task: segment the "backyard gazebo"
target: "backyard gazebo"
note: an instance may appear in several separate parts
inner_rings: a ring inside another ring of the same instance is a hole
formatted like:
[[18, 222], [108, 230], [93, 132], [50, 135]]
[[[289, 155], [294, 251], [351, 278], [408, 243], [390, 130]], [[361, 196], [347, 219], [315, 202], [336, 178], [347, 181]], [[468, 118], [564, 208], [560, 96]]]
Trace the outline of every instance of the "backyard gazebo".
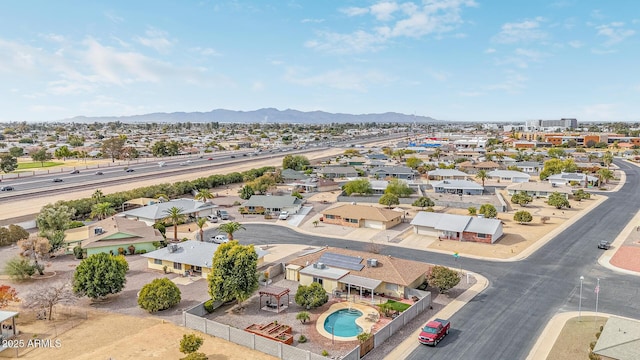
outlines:
[[[290, 300], [289, 295], [291, 289], [274, 286], [268, 286], [261, 289], [259, 292], [260, 297], [259, 304], [260, 309], [263, 309], [262, 304], [262, 296], [269, 296], [270, 300], [273, 296], [276, 300], [276, 303], [273, 303], [269, 300], [267, 300], [266, 305], [264, 309], [269, 311], [276, 310], [277, 313], [279, 313], [281, 309], [283, 310], [287, 308]], [[287, 305], [281, 305], [280, 300], [284, 295], [287, 295]]]

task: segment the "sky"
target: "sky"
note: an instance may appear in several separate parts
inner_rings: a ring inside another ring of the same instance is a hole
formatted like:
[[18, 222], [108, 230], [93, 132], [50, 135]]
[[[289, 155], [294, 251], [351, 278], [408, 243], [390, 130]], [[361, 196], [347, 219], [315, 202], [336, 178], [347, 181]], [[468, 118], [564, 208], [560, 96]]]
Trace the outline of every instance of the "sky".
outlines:
[[0, 2], [0, 121], [53, 121], [78, 116], [121, 116], [163, 112], [204, 112], [219, 109], [248, 111], [266, 107], [354, 114], [393, 112], [429, 116], [440, 120], [486, 122], [522, 122], [532, 119], [576, 118], [580, 121], [640, 121], [640, 0], [437, 0], [389, 1], [323, 0], [231, 1], [147, 0], [125, 1], [14, 0]]

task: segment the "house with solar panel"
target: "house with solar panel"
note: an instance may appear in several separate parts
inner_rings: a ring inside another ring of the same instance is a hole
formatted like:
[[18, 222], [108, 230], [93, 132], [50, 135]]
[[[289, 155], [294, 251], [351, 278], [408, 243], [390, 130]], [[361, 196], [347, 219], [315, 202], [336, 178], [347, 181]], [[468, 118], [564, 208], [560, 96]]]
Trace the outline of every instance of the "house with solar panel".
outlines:
[[347, 249], [327, 247], [311, 250], [288, 263], [285, 268], [285, 279], [295, 281], [303, 285], [309, 285], [314, 282], [321, 284], [327, 292], [336, 295], [345, 296], [349, 299], [359, 297], [365, 300], [374, 300], [376, 296], [402, 299], [405, 298], [429, 296], [427, 292], [422, 292], [416, 289], [425, 282], [426, 276], [432, 267], [430, 264], [387, 256], [374, 257], [371, 253]]

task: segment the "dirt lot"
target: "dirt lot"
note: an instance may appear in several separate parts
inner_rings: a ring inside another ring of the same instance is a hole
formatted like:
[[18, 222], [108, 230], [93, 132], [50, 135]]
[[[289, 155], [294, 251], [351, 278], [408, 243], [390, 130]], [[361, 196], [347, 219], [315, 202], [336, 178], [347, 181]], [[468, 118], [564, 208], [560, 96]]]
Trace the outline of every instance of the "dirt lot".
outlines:
[[582, 318], [576, 317], [569, 319], [565, 324], [560, 334], [556, 340], [546, 360], [584, 359], [588, 359], [588, 351], [590, 342], [597, 340], [595, 336], [601, 326], [606, 322], [607, 318], [604, 317], [582, 316]]

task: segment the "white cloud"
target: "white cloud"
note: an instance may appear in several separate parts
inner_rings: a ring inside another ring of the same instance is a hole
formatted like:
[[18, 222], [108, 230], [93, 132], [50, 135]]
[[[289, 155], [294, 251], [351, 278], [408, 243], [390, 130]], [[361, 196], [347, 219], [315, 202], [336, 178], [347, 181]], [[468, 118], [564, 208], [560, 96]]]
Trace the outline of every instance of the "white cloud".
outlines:
[[145, 31], [146, 37], [137, 37], [133, 39], [143, 45], [154, 49], [159, 52], [164, 53], [168, 51], [173, 45], [173, 42], [166, 37], [167, 33], [163, 31], [155, 29], [150, 29]]
[[427, 73], [429, 76], [438, 81], [443, 82], [447, 80], [450, 76], [450, 74], [444, 71], [432, 70], [428, 70]]
[[189, 50], [193, 52], [203, 56], [221, 56], [221, 54], [214, 49], [210, 48], [194, 47]]
[[105, 17], [114, 23], [118, 24], [124, 21], [124, 18], [121, 17], [116, 14], [112, 11], [106, 11], [104, 14]]
[[332, 53], [354, 53], [370, 51], [376, 51], [382, 48], [392, 39], [401, 37], [418, 38], [433, 34], [438, 36], [456, 29], [463, 21], [460, 14], [463, 8], [477, 6], [474, 0], [433, 0], [418, 4], [411, 2], [400, 3], [387, 1], [379, 2], [369, 7], [352, 7], [339, 10], [349, 16], [362, 16], [368, 14], [376, 18], [376, 20], [385, 22], [385, 26], [373, 26], [368, 30], [359, 30], [349, 33], [341, 33], [329, 31], [317, 32], [316, 39], [305, 42], [305, 46], [315, 50]]
[[460, 92], [459, 95], [465, 97], [477, 97], [481, 96], [485, 94], [484, 92], [476, 91], [468, 91], [466, 92]]
[[251, 90], [255, 92], [259, 92], [263, 90], [264, 90], [265, 86], [263, 82], [259, 81], [256, 81], [252, 84], [251, 89]]
[[288, 82], [299, 85], [306, 86], [319, 86], [336, 89], [364, 92], [368, 90], [369, 85], [374, 84], [388, 83], [392, 80], [386, 75], [376, 71], [360, 71], [352, 69], [342, 69], [327, 71], [323, 73], [314, 75], [308, 75], [306, 69], [300, 68], [292, 67], [287, 70], [285, 78]]
[[610, 46], [614, 45], [623, 41], [627, 38], [635, 34], [634, 30], [624, 28], [624, 23], [620, 22], [613, 22], [609, 24], [604, 24], [596, 27], [598, 36], [602, 36], [606, 38], [606, 39], [603, 45], [606, 46]]
[[574, 48], [580, 48], [584, 46], [584, 43], [578, 40], [573, 40], [575, 41], [571, 41], [567, 44], [570, 44], [568, 45]]
[[528, 79], [525, 76], [514, 71], [506, 71], [506, 78], [503, 82], [490, 85], [485, 88], [488, 90], [499, 90], [504, 91], [508, 93], [516, 93], [525, 88], [525, 84]]
[[485, 50], [484, 49], [484, 53], [489, 54], [495, 53], [496, 51], [497, 50], [493, 48], [489, 48]]
[[322, 19], [316, 19], [306, 18], [301, 20], [301, 23], [322, 23], [326, 20]]
[[538, 17], [532, 20], [527, 20], [515, 23], [507, 23], [502, 26], [500, 33], [493, 37], [492, 41], [499, 43], [515, 43], [537, 41], [545, 39], [548, 36], [546, 32], [539, 28], [544, 19], [540, 17]]

